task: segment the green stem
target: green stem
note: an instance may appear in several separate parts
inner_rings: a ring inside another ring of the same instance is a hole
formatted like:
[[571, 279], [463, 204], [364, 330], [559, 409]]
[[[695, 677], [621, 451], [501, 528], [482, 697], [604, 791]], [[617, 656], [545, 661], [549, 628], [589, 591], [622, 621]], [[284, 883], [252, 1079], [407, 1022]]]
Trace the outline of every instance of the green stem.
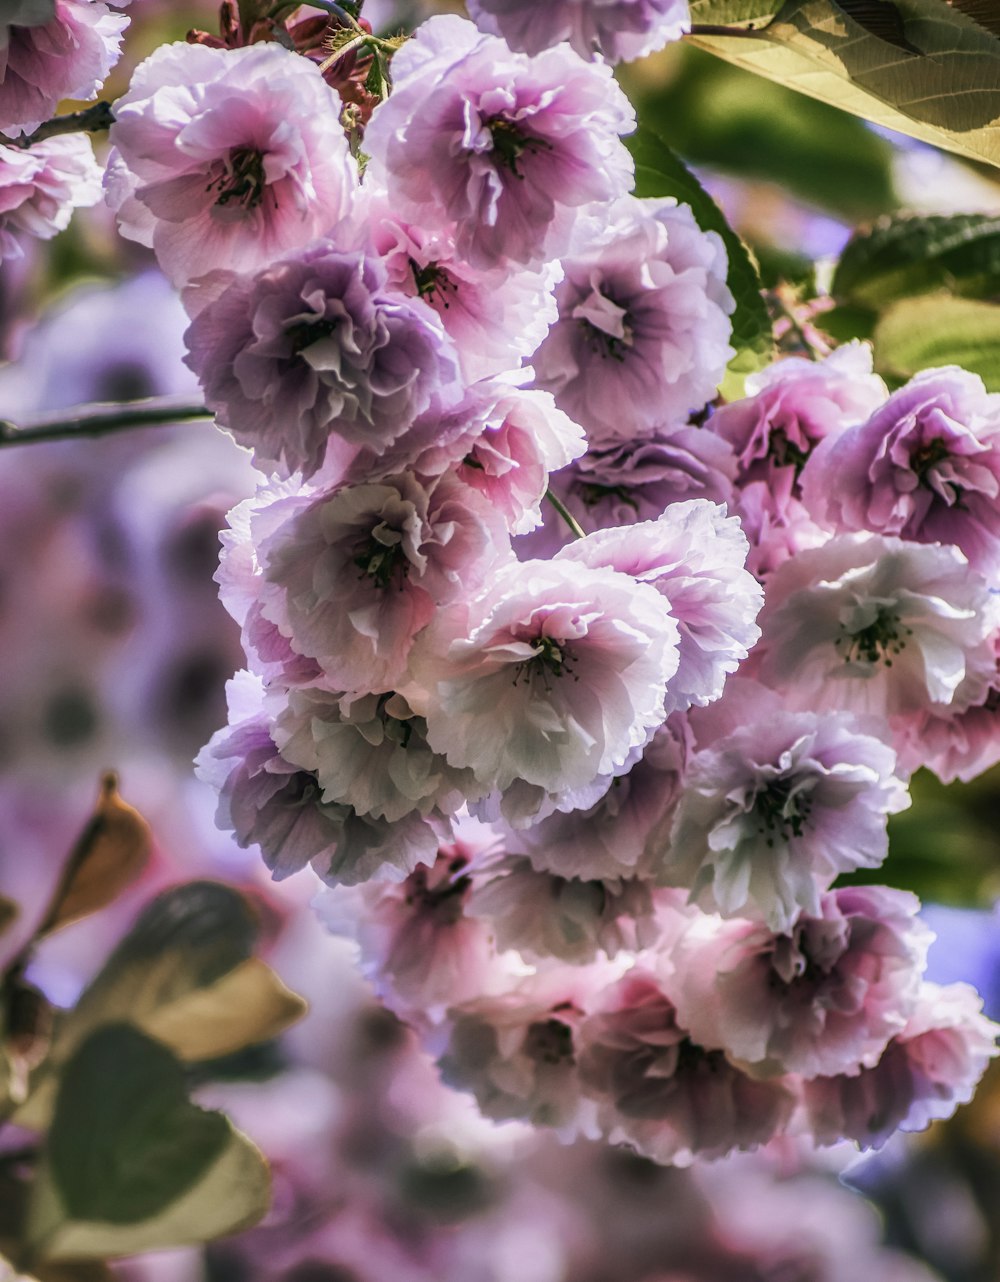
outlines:
[[557, 496], [556, 496], [550, 488], [545, 491], [545, 497], [568, 526], [575, 538], [581, 539], [586, 537], [585, 531]]
[[131, 429], [174, 424], [185, 421], [214, 418], [212, 412], [204, 406], [158, 400], [145, 400], [112, 408], [101, 406], [85, 407], [73, 417], [52, 418], [22, 425], [0, 419], [0, 448], [17, 445], [82, 437], [97, 437]]

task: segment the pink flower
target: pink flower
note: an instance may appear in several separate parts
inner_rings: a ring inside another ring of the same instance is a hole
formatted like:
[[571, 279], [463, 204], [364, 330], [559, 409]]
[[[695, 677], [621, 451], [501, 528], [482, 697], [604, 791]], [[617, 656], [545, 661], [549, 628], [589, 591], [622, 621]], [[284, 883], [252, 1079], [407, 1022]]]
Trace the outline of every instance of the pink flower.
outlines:
[[841, 871], [880, 865], [887, 851], [886, 817], [910, 804], [905, 788], [894, 775], [895, 755], [884, 743], [861, 731], [850, 715], [784, 711], [777, 697], [771, 702], [761, 695], [748, 722], [692, 756], [660, 875], [663, 884], [690, 888], [690, 899], [707, 911], [762, 919], [776, 932], [790, 931], [801, 910], [819, 916], [821, 893]]
[[[730, 446], [704, 428], [687, 427], [672, 431], [658, 431], [651, 437], [610, 445], [591, 445], [587, 452], [551, 478], [551, 487], [587, 532], [658, 519], [670, 503], [699, 498], [721, 503], [732, 500], [732, 479], [737, 468]], [[572, 538], [561, 518], [547, 512], [544, 535], [532, 536], [528, 555], [539, 556], [551, 552]]]
[[453, 765], [470, 768], [481, 783], [502, 793], [516, 784], [526, 784], [534, 799], [526, 803], [529, 814], [537, 813], [546, 795], [589, 786], [599, 775], [612, 775], [664, 719], [663, 697], [677, 664], [677, 627], [658, 592], [615, 571], [561, 563], [528, 562], [500, 568], [488, 589], [466, 610], [455, 610], [424, 634], [417, 674], [429, 691], [426, 713], [429, 743]]
[[754, 1149], [785, 1129], [795, 1099], [782, 1081], [757, 1082], [727, 1061], [722, 1053], [699, 1047], [678, 1023], [676, 1012], [653, 973], [635, 968], [602, 995], [600, 1006], [580, 1028], [579, 1072], [586, 1093], [598, 1103], [598, 1120], [612, 1142], [627, 1142], [653, 1160], [688, 1166], [694, 1158], [718, 1158], [736, 1149]]
[[569, 252], [562, 260], [565, 276], [555, 289], [560, 316], [532, 359], [538, 385], [553, 393], [558, 404], [585, 427], [593, 440], [605, 443], [630, 440], [666, 426], [680, 426], [713, 398], [733, 350], [729, 345], [733, 299], [726, 285], [727, 255], [717, 234], [701, 232], [689, 208], [669, 198], [640, 200], [630, 195], [596, 211], [579, 229]]
[[0, 146], [0, 261], [22, 257], [23, 251], [16, 233], [20, 232], [41, 239], [50, 239], [68, 226], [74, 208], [96, 205], [101, 195], [101, 171], [95, 160], [90, 140], [77, 136], [57, 136], [37, 143], [26, 149]]
[[776, 934], [752, 922], [698, 918], [670, 954], [674, 971], [665, 987], [690, 1035], [704, 1046], [720, 1049], [753, 1074], [794, 1073], [807, 1078], [848, 1074], [876, 1065], [891, 1037], [901, 1032], [915, 1006], [931, 933], [916, 916], [920, 904], [914, 895], [882, 887], [849, 887], [823, 895], [817, 916], [802, 914], [785, 933]]
[[128, 25], [128, 18], [112, 12], [102, 0], [55, 0], [55, 17], [40, 25], [0, 24], [0, 132], [10, 133], [13, 126], [28, 133], [53, 114], [59, 102], [65, 98], [89, 100], [95, 96], [120, 55], [121, 34]]
[[292, 250], [304, 246], [351, 216], [358, 185], [357, 170], [339, 122], [340, 103], [315, 64], [270, 42], [229, 50], [179, 43], [160, 46], [134, 73], [129, 90], [117, 101], [110, 137], [115, 148], [107, 179], [108, 201], [117, 212], [121, 234], [153, 248], [164, 271], [179, 285], [219, 268], [245, 273], [266, 267]]
[[562, 969], [528, 978], [499, 997], [483, 997], [453, 1006], [448, 1012], [449, 1028], [447, 1047], [438, 1062], [445, 1083], [474, 1093], [484, 1115], [498, 1120], [518, 1118], [540, 1125], [567, 1128], [579, 1123], [580, 1099], [577, 1077], [575, 1036], [597, 980], [587, 971]]
[[881, 1147], [895, 1130], [921, 1131], [933, 1120], [950, 1117], [958, 1105], [969, 1101], [990, 1059], [997, 1054], [996, 1037], [1000, 1028], [982, 1014], [982, 1000], [971, 986], [959, 982], [943, 987], [925, 982], [916, 1008], [902, 1031], [891, 1041], [878, 1063], [854, 1076], [820, 1077], [802, 1084], [807, 1119], [816, 1143], [824, 1146], [848, 1137], [864, 1148]]
[[381, 875], [399, 880], [419, 862], [431, 860], [439, 838], [432, 828], [414, 813], [395, 823], [357, 815], [348, 805], [323, 802], [316, 774], [298, 767], [280, 755], [273, 739], [270, 720], [263, 707], [260, 683], [248, 673], [241, 673], [227, 686], [231, 725], [215, 734], [196, 759], [197, 774], [219, 790], [217, 826], [232, 832], [239, 846], [258, 845], [274, 880], [282, 880], [311, 863], [317, 873], [332, 884], [351, 884]]
[[612, 568], [654, 586], [666, 600], [679, 626], [680, 652], [678, 669], [668, 687], [668, 703], [673, 710], [706, 704], [720, 697], [727, 675], [735, 671], [761, 634], [755, 622], [764, 598], [757, 581], [744, 569], [749, 545], [736, 518], [727, 517], [723, 506], [699, 499], [670, 505], [658, 520], [598, 531], [561, 549], [556, 559]]
[[363, 973], [371, 980], [380, 996], [398, 1016], [417, 1026], [431, 1017], [439, 1017], [447, 1006], [470, 1001], [494, 989], [503, 977], [503, 969], [498, 963], [489, 925], [465, 914], [472, 886], [468, 867], [477, 850], [461, 837], [441, 847], [431, 867], [418, 867], [399, 884], [370, 884], [359, 889], [324, 891], [313, 904], [326, 924], [337, 933], [349, 933], [358, 939]]
[[273, 718], [272, 735], [285, 760], [315, 775], [324, 803], [349, 806], [358, 814], [394, 823], [416, 812], [423, 817], [451, 815], [483, 792], [469, 771], [453, 767], [428, 745], [425, 721], [415, 714], [404, 697], [397, 693], [358, 696], [310, 689], [290, 691]]
[[818, 362], [787, 356], [747, 379], [747, 397], [719, 408], [710, 420], [709, 428], [729, 442], [738, 458], [740, 487], [764, 480], [771, 489], [784, 489], [789, 496], [800, 497], [797, 479], [818, 443], [862, 422], [885, 402], [887, 394], [883, 381], [872, 373], [872, 351], [868, 345], [852, 341]]
[[435, 608], [476, 591], [496, 565], [510, 558], [508, 537], [501, 516], [478, 494], [447, 473], [425, 484], [413, 474], [405, 473], [376, 484], [355, 486], [280, 502], [289, 515], [257, 545], [264, 578], [260, 590], [262, 613], [290, 638], [295, 651], [318, 661], [329, 688], [356, 691], [387, 691], [403, 681], [415, 637], [434, 617]]
[[518, 950], [526, 959], [543, 962], [552, 957], [575, 965], [592, 962], [600, 951], [612, 959], [617, 953], [651, 946], [656, 942], [657, 932], [649, 886], [637, 880], [585, 880], [563, 877], [536, 870], [526, 857], [509, 856], [489, 862], [480, 869], [467, 911], [491, 924], [499, 948]]
[[814, 456], [802, 477], [805, 501], [818, 520], [835, 530], [868, 530], [917, 542], [954, 544], [963, 551], [974, 569], [988, 575], [1000, 569], [1000, 518], [996, 515], [1000, 488], [1000, 395], [987, 393], [980, 377], [954, 366], [921, 371], [866, 421], [830, 441]]
[[879, 717], [908, 718], [932, 708], [960, 710], [958, 691], [966, 706], [983, 696], [995, 677], [996, 663], [992, 637], [998, 626], [998, 604], [983, 578], [970, 570], [963, 554], [955, 547], [920, 545], [877, 536], [841, 535], [816, 549], [803, 551], [777, 569], [770, 580], [760, 623], [763, 635], [751, 661], [761, 680], [783, 690], [790, 705], [818, 709], [843, 709]]
[[508, 261], [527, 265], [558, 257], [567, 247], [578, 209], [589, 202], [608, 200], [628, 190], [633, 164], [618, 135], [634, 129], [634, 113], [606, 67], [585, 63], [563, 46], [531, 58], [512, 52], [502, 40], [479, 34], [471, 24], [449, 14], [428, 20], [393, 58], [394, 91], [373, 113], [364, 138], [373, 177], [386, 192], [394, 209], [415, 224], [453, 234], [457, 253], [475, 268], [490, 268]]
[[252, 449], [257, 467], [286, 476], [297, 469], [308, 479], [325, 463], [324, 475], [338, 482], [353, 455], [364, 446], [379, 452], [406, 432], [420, 416], [460, 401], [458, 357], [434, 312], [423, 303], [396, 293], [389, 287], [381, 260], [367, 253], [338, 251], [330, 241], [323, 240], [256, 275], [232, 278], [215, 298], [202, 308], [185, 335], [189, 350], [186, 362], [201, 379], [207, 403], [240, 444]]
[[644, 56], [679, 38], [691, 28], [687, 0], [548, 0], [543, 5], [528, 0], [469, 0], [469, 13], [480, 29], [503, 37], [513, 49], [533, 54], [566, 40], [584, 58], [601, 55], [610, 62], [630, 61]]
[[581, 801], [574, 793], [560, 798], [560, 808], [528, 828], [508, 831], [504, 844], [511, 853], [526, 854], [535, 868], [567, 878], [598, 879], [649, 877], [668, 839], [672, 816], [680, 796], [687, 749], [682, 719], [672, 717], [659, 729], [628, 771], [611, 779], [598, 799], [589, 806], [569, 809], [569, 804]]
[[392, 288], [405, 295], [419, 297], [438, 314], [444, 327], [454, 341], [465, 378], [471, 382], [517, 368], [538, 347], [557, 315], [553, 289], [559, 271], [555, 264], [533, 270], [503, 264], [479, 269], [470, 265], [457, 253], [455, 232], [431, 230], [401, 219], [384, 198], [374, 197], [368, 218], [370, 240], [383, 258]]

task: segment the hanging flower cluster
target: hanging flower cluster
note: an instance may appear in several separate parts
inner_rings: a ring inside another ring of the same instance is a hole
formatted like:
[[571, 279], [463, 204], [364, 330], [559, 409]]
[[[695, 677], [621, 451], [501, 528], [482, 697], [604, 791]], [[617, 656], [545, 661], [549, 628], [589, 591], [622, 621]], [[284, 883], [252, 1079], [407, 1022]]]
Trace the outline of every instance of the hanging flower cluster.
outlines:
[[973, 990], [924, 980], [928, 933], [912, 894], [837, 879], [885, 860], [888, 817], [908, 805], [907, 776], [918, 763], [963, 779], [998, 759], [1000, 602], [989, 584], [1000, 568], [1000, 399], [960, 369], [930, 370], [890, 397], [860, 345], [818, 362], [786, 358], [749, 381], [746, 399], [712, 407], [733, 348], [725, 247], [682, 204], [630, 195], [634, 167], [622, 140], [636, 120], [608, 65], [677, 38], [687, 21], [678, 3], [477, 2], [472, 18], [434, 17], [391, 57], [392, 88], [365, 126], [363, 181], [322, 65], [279, 44], [163, 46], [141, 65], [117, 108], [106, 188], [124, 234], [152, 247], [188, 307], [187, 358], [214, 413], [266, 474], [255, 496], [232, 511], [219, 574], [222, 599], [241, 627], [248, 668], [230, 683], [230, 721], [201, 752], [198, 771], [219, 789], [219, 823], [260, 851], [276, 879], [312, 867], [327, 884], [318, 908], [331, 926], [356, 936], [364, 966], [388, 1006], [421, 1031], [448, 1081], [473, 1092], [485, 1113], [623, 1142], [664, 1163], [718, 1156], [792, 1132], [877, 1146], [897, 1127], [917, 1129], [969, 1097], [995, 1046]]

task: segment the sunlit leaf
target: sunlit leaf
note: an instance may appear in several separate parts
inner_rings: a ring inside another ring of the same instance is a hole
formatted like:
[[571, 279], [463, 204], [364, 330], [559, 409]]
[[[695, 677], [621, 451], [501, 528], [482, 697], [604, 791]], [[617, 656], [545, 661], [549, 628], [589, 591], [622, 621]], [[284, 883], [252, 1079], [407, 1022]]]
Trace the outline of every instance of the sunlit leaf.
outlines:
[[212, 1059], [275, 1036], [304, 1013], [305, 1003], [288, 990], [264, 963], [252, 958], [257, 932], [257, 921], [246, 900], [236, 890], [216, 882], [191, 882], [166, 891], [151, 903], [61, 1024], [50, 1055], [16, 1120], [25, 1126], [43, 1127], [51, 1110], [59, 1067], [95, 1027], [122, 1020], [163, 1040], [185, 1061]]
[[901, 40], [888, 40], [854, 18], [835, 0], [790, 0], [781, 6], [774, 0], [692, 0], [691, 13], [694, 24], [755, 26], [753, 38], [708, 33], [692, 37], [698, 45], [740, 66], [880, 124], [972, 158], [1000, 165], [1000, 40], [972, 18], [941, 0], [896, 0], [893, 5], [902, 33]]
[[732, 229], [714, 201], [691, 172], [663, 141], [648, 130], [641, 128], [627, 140], [636, 164], [636, 194], [641, 197], [672, 196], [689, 205], [701, 230], [717, 232], [723, 240], [728, 257], [728, 284], [736, 302], [731, 343], [736, 350], [723, 385], [723, 394], [730, 398], [741, 395], [745, 376], [767, 366], [773, 355], [773, 337], [770, 319], [762, 296], [759, 275], [746, 247]]
[[924, 368], [955, 364], [980, 375], [989, 391], [1000, 391], [1000, 307], [989, 303], [943, 295], [929, 295], [919, 298], [899, 300], [883, 312], [874, 330], [873, 343], [877, 370], [891, 382], [902, 382]]
[[990, 298], [1000, 296], [1000, 218], [984, 214], [895, 218], [880, 222], [873, 230], [857, 234], [844, 249], [830, 287], [834, 297], [878, 310], [895, 300], [943, 290], [966, 297]]
[[97, 807], [68, 857], [60, 882], [38, 934], [43, 935], [106, 906], [141, 872], [148, 859], [151, 847], [151, 836], [148, 825], [135, 809], [123, 801], [119, 795], [115, 775], [109, 774], [103, 779]]
[[182, 1064], [165, 1047], [125, 1023], [100, 1027], [78, 1048], [63, 1070], [55, 1111], [29, 1207], [27, 1233], [32, 1250], [42, 1260], [113, 1256], [201, 1242], [244, 1228], [259, 1219], [268, 1206], [269, 1178], [262, 1156], [220, 1113], [204, 1111], [188, 1101]]

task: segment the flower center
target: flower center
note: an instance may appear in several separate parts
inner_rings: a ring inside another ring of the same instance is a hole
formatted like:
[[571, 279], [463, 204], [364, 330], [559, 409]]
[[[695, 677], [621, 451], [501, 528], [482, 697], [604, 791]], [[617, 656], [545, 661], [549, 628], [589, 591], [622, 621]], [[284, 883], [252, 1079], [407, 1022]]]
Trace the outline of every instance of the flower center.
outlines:
[[922, 445], [911, 457], [910, 464], [912, 472], [917, 476], [919, 484], [927, 488], [933, 488], [928, 480], [928, 474], [942, 462], [948, 459], [950, 452], [944, 440], [940, 438], [935, 438]]
[[812, 807], [810, 796], [801, 790], [797, 790], [793, 778], [772, 780], [753, 797], [753, 815], [758, 824], [758, 832], [766, 837], [766, 845], [773, 846], [776, 838], [787, 841], [794, 837], [802, 837], [805, 826], [809, 819]]
[[571, 316], [579, 322], [587, 347], [603, 359], [610, 358], [623, 363], [628, 352], [633, 346], [635, 336], [633, 319], [628, 309], [617, 302], [613, 296], [594, 288], [586, 299], [573, 308]]
[[535, 1062], [553, 1065], [573, 1061], [573, 1037], [571, 1028], [560, 1020], [552, 1018], [533, 1023], [528, 1028], [523, 1047], [524, 1053]]
[[456, 283], [438, 263], [430, 263], [422, 268], [410, 257], [409, 262], [418, 296], [433, 305], [436, 299], [446, 311], [450, 306], [446, 293], [457, 294], [458, 288]]
[[502, 116], [487, 120], [485, 124], [491, 135], [494, 151], [501, 165], [507, 167], [515, 177], [523, 180], [525, 176], [518, 168], [522, 155], [526, 153], [531, 156], [537, 156], [543, 151], [552, 151], [551, 144], [541, 139], [526, 134], [515, 124]]
[[768, 444], [768, 454], [775, 464], [780, 467], [793, 467], [797, 477], [809, 458], [809, 452], [803, 450], [789, 441], [783, 429], [776, 429], [770, 433]]
[[562, 641], [546, 636], [541, 636], [531, 642], [534, 653], [533, 657], [516, 665], [514, 679], [515, 686], [523, 679], [526, 684], [530, 684], [535, 675], [540, 674], [546, 691], [551, 690], [551, 677], [559, 678], [572, 672], [575, 657]]
[[846, 662], [861, 662], [873, 665], [881, 662], [888, 668], [893, 666], [893, 656], [899, 655], [905, 647], [908, 638], [913, 635], [913, 630], [903, 625], [896, 614], [890, 610], [880, 608], [872, 622], [851, 632], [845, 624], [840, 624], [840, 633], [835, 642], [836, 650]]
[[331, 320], [322, 320], [318, 319], [313, 321], [299, 321], [287, 326], [285, 331], [291, 343], [292, 355], [297, 355], [321, 340], [330, 336], [336, 332], [338, 322]]
[[224, 162], [224, 172], [208, 184], [207, 190], [217, 189], [216, 204], [223, 207], [235, 200], [249, 209], [254, 209], [261, 204], [267, 183], [262, 153], [251, 147], [233, 148]]
[[377, 589], [383, 590], [393, 585], [402, 588], [402, 580], [407, 577], [410, 565], [403, 543], [403, 533], [393, 529], [384, 521], [378, 524], [367, 537], [356, 545], [353, 563], [361, 572], [360, 579], [369, 578]]

